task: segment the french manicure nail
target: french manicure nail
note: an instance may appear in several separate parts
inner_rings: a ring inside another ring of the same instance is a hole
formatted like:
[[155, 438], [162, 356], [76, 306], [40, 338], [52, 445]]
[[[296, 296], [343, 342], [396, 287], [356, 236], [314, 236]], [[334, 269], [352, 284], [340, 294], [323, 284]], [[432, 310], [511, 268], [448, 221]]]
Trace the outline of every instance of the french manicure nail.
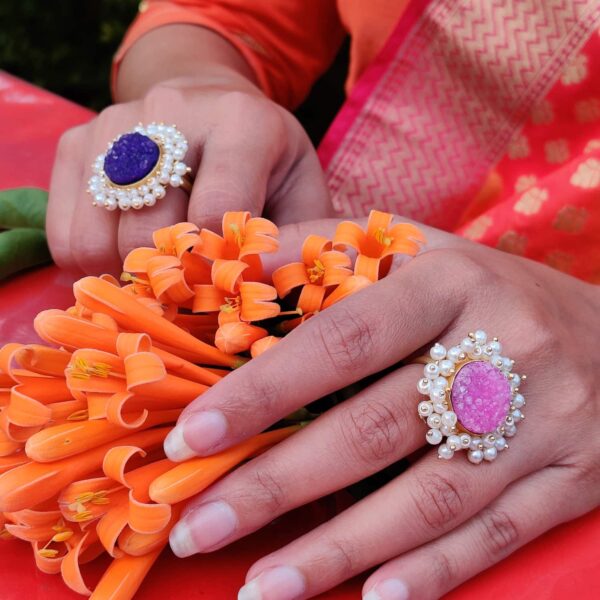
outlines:
[[183, 424], [179, 424], [168, 434], [164, 441], [164, 450], [166, 455], [171, 461], [178, 462], [189, 459], [197, 454], [186, 444], [183, 435]]
[[206, 410], [191, 415], [183, 424], [185, 428], [185, 433], [188, 440], [193, 440], [193, 444], [196, 451], [195, 454], [207, 454], [218, 444], [224, 439], [227, 431], [227, 421], [224, 414], [218, 410]]
[[404, 582], [398, 579], [387, 579], [376, 584], [367, 594], [363, 596], [363, 600], [409, 600], [409, 593], [408, 588]]
[[241, 588], [238, 594], [238, 600], [296, 600], [300, 598], [305, 594], [306, 588], [306, 582], [304, 577], [298, 568], [283, 566], [266, 569], [259, 576], [252, 580]]
[[237, 516], [230, 505], [222, 501], [217, 501], [201, 505], [189, 513], [175, 525], [170, 535], [170, 544], [173, 551], [178, 557], [184, 557], [209, 550], [229, 537], [237, 527]]

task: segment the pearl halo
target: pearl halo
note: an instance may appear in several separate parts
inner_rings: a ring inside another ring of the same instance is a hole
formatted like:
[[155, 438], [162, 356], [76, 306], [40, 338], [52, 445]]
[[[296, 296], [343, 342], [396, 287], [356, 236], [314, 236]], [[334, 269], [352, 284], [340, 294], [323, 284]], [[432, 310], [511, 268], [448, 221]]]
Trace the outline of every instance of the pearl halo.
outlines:
[[[418, 381], [417, 388], [420, 394], [429, 397], [418, 404], [418, 413], [422, 420], [426, 422], [429, 428], [426, 434], [426, 440], [429, 444], [438, 446], [438, 458], [450, 460], [456, 452], [463, 450], [467, 452], [468, 460], [474, 464], [494, 461], [500, 452], [508, 449], [507, 438], [513, 437], [517, 430], [517, 424], [525, 418], [521, 409], [525, 404], [525, 400], [518, 387], [527, 377], [512, 372], [514, 361], [507, 357], [501, 355], [502, 346], [497, 337], [488, 342], [488, 336], [484, 331], [478, 330], [462, 340], [459, 345], [447, 349], [437, 342], [431, 349], [424, 368], [424, 377]], [[459, 370], [468, 363], [486, 361], [507, 379], [510, 386], [510, 405], [507, 414], [494, 430], [483, 433], [475, 433], [468, 430], [461, 424], [451, 402], [451, 391], [454, 380]]]
[[188, 142], [182, 133], [173, 125], [168, 125], [153, 122], [146, 126], [139, 124], [130, 131], [125, 133], [138, 133], [148, 137], [159, 146], [160, 154], [156, 165], [147, 176], [129, 185], [119, 185], [110, 180], [104, 169], [104, 161], [113, 144], [118, 141], [121, 135], [114, 139], [108, 146], [106, 153], [100, 154], [92, 165], [93, 174], [88, 183], [88, 193], [93, 197], [93, 206], [101, 206], [110, 211], [118, 209], [125, 210], [133, 209], [138, 210], [145, 206], [152, 206], [166, 195], [166, 186], [179, 187], [185, 183], [185, 178], [192, 170], [182, 161], [188, 149]]

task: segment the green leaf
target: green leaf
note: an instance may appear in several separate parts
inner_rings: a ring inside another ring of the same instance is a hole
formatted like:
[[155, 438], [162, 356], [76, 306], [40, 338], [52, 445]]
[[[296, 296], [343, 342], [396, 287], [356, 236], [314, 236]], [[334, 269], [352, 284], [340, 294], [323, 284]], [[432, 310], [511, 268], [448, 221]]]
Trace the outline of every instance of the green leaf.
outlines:
[[51, 257], [47, 245], [45, 232], [41, 229], [27, 228], [17, 228], [0, 232], [0, 280], [22, 270], [51, 261]]
[[44, 229], [48, 195], [46, 191], [35, 188], [20, 188], [0, 191], [0, 229], [27, 228]]

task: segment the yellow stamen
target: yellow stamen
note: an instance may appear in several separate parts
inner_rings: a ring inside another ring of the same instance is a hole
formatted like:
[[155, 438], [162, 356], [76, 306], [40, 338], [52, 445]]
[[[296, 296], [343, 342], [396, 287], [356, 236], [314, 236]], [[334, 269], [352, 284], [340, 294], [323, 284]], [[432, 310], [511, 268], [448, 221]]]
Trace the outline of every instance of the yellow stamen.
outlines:
[[241, 248], [243, 246], [245, 239], [238, 225], [233, 223], [229, 225], [230, 230], [233, 232], [235, 241], [237, 245]]
[[71, 538], [72, 537], [74, 532], [72, 530], [66, 529], [66, 530], [55, 534], [52, 538], [51, 541], [57, 543], [64, 542]]
[[89, 414], [87, 409], [83, 409], [81, 410], [73, 413], [67, 417], [68, 422], [69, 421], [79, 421], [86, 420], [89, 418]]
[[314, 283], [320, 280], [323, 276], [325, 272], [325, 267], [319, 259], [315, 259], [314, 263], [314, 267], [307, 268], [307, 272], [311, 283]]
[[146, 287], [150, 285], [148, 280], [138, 277], [130, 273], [126, 272], [122, 272], [120, 279], [125, 282], [130, 282], [139, 284]]
[[69, 365], [68, 370], [70, 376], [76, 379], [88, 379], [92, 376], [96, 376], [106, 378], [109, 376], [111, 370], [111, 366], [105, 363], [100, 363], [102, 362], [91, 364], [89, 362], [79, 356], [74, 362]]
[[43, 549], [38, 550], [38, 555], [45, 558], [55, 558], [58, 554], [58, 550], [50, 549], [43, 548]]
[[374, 236], [376, 240], [381, 244], [385, 246], [390, 246], [394, 238], [386, 236], [386, 228], [380, 227], [375, 231]]
[[231, 313], [235, 312], [239, 310], [241, 305], [241, 300], [239, 296], [237, 297], [226, 297], [225, 300], [226, 303], [220, 306], [220, 311], [227, 313]]
[[80, 522], [87, 521], [93, 518], [93, 515], [91, 511], [84, 511], [82, 512], [78, 512], [74, 517], [75, 522]]
[[94, 493], [92, 492], [86, 492], [77, 496], [75, 499], [76, 502], [79, 503], [83, 504], [90, 501], [94, 498]]

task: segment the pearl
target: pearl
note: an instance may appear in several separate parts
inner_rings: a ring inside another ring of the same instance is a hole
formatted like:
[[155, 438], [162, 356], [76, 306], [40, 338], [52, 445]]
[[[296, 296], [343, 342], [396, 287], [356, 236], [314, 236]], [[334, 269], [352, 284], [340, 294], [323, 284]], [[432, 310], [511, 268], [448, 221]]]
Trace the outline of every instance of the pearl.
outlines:
[[161, 172], [158, 179], [159, 183], [163, 185], [167, 185], [170, 181], [170, 174], [167, 172], [162, 171], [164, 172]]
[[507, 445], [506, 439], [502, 437], [500, 437], [496, 439], [495, 444], [496, 449], [499, 451], [506, 449]]
[[471, 439], [470, 435], [465, 433], [464, 433], [460, 435], [460, 443], [462, 448], [466, 449], [470, 447]]
[[442, 433], [437, 429], [431, 429], [427, 432], [426, 437], [426, 439], [428, 443], [432, 445], [436, 445], [440, 443], [443, 437]]
[[445, 376], [449, 376], [453, 374], [455, 369], [455, 365], [453, 361], [446, 359], [440, 361], [439, 366], [441, 375]]
[[482, 345], [486, 343], [487, 339], [487, 335], [485, 331], [481, 330], [477, 330], [474, 335], [476, 343]]
[[442, 424], [452, 427], [456, 424], [457, 420], [457, 418], [456, 414], [452, 411], [447, 411], [442, 414], [441, 419]]
[[439, 429], [441, 425], [441, 417], [437, 414], [433, 414], [429, 415], [427, 419], [427, 424], [430, 428]]
[[483, 456], [484, 460], [489, 461], [490, 461], [494, 460], [497, 456], [497, 449], [494, 447], [489, 447], [491, 448], [486, 448], [483, 452]]
[[162, 124], [158, 124], [156, 129], [158, 134], [164, 134], [165, 130], [165, 128], [164, 124], [160, 123]]
[[479, 449], [483, 442], [481, 438], [475, 437], [477, 438], [472, 438], [470, 444], [470, 449], [473, 450]]
[[460, 354], [462, 352], [460, 347], [459, 346], [455, 346], [451, 348], [450, 348], [447, 353], [447, 357], [448, 359], [453, 361], [454, 362], [458, 362]]
[[511, 380], [510, 381], [512, 387], [514, 388], [519, 386], [521, 382], [521, 379], [519, 375], [517, 374], [513, 374], [513, 376]]
[[498, 341], [492, 341], [489, 345], [493, 353], [498, 354], [500, 354], [502, 350], [502, 344]]
[[177, 187], [181, 186], [183, 182], [181, 176], [175, 174], [171, 176], [170, 181], [171, 186], [176, 187]]
[[446, 436], [449, 436], [453, 434], [453, 428], [450, 426], [443, 424], [442, 424], [440, 428], [441, 433]]
[[502, 369], [502, 358], [501, 356], [497, 354], [493, 354], [490, 359], [490, 363], [495, 367], [500, 369], [501, 367]]
[[186, 174], [187, 172], [187, 165], [181, 162], [179, 162], [174, 166], [174, 170], [175, 174], [182, 176]]
[[433, 411], [441, 415], [447, 411], [447, 406], [445, 402], [434, 402], [433, 405]]
[[504, 433], [505, 437], [513, 437], [516, 433], [517, 430], [515, 425], [507, 425], [506, 424]]
[[424, 395], [428, 395], [430, 390], [430, 380], [426, 378], [421, 378], [417, 385], [418, 392]]
[[431, 348], [430, 353], [430, 355], [432, 359], [436, 360], [440, 360], [446, 357], [446, 350], [444, 346], [439, 343], [437, 343]]
[[525, 404], [525, 400], [522, 394], [518, 393], [516, 394], [515, 394], [513, 398], [512, 403], [515, 408], [522, 408]]
[[152, 192], [154, 196], [158, 199], [163, 199], [166, 193], [166, 192], [165, 188], [160, 185], [158, 185], [153, 188]]
[[445, 392], [448, 387], [448, 380], [443, 377], [437, 377], [432, 381], [432, 385], [434, 389], [437, 389], [442, 390]]
[[496, 436], [492, 434], [487, 434], [483, 439], [483, 446], [487, 448], [495, 446]]
[[176, 148], [173, 152], [173, 157], [177, 160], [182, 160], [184, 157], [186, 152], [185, 151], [183, 148]]
[[173, 126], [167, 126], [165, 130], [165, 134], [168, 136], [172, 136], [174, 135], [176, 130], [175, 129]]
[[143, 201], [146, 206], [152, 206], [156, 204], [156, 198], [151, 194], [145, 194], [143, 197]]
[[503, 369], [509, 372], [512, 370], [513, 366], [513, 362], [510, 358], [506, 357], [502, 358], [503, 365]]
[[172, 154], [170, 153], [168, 149], [166, 149], [167, 151], [168, 152], [163, 155], [163, 166], [169, 169], [174, 159]]
[[515, 409], [511, 414], [515, 423], [516, 423], [522, 420], [523, 418], [523, 414], [519, 409]]
[[129, 198], [120, 198], [118, 201], [118, 205], [121, 210], [127, 210], [129, 209], [131, 204]]
[[424, 417], [428, 417], [433, 412], [433, 408], [430, 402], [424, 401], [419, 403], [418, 408], [419, 415], [423, 416]]
[[157, 133], [158, 130], [157, 127], [156, 123], [151, 123], [147, 128], [147, 132], [149, 135], [153, 135]]
[[441, 402], [439, 403], [445, 402], [446, 397], [446, 393], [444, 389], [438, 388], [436, 388], [431, 391], [430, 395], [431, 399], [434, 403], [437, 402]]
[[94, 196], [94, 199], [97, 204], [104, 204], [106, 198], [104, 194], [100, 193], [99, 193]]
[[475, 343], [471, 338], [467, 337], [461, 341], [461, 342], [460, 346], [462, 351], [466, 352], [467, 353], [471, 352], [474, 348], [475, 347]]
[[469, 451], [468, 455], [468, 459], [471, 463], [476, 464], [477, 464], [481, 463], [484, 457], [483, 451], [476, 449], [477, 450], [473, 450]]
[[451, 435], [447, 438], [446, 443], [451, 450], [458, 450], [462, 448], [460, 437], [457, 435]]
[[113, 198], [109, 198], [104, 201], [104, 206], [107, 210], [112, 211], [116, 209], [118, 205], [117, 201]]
[[437, 364], [435, 363], [428, 363], [424, 368], [424, 376], [430, 379], [435, 379], [439, 374], [439, 368]]
[[454, 454], [454, 451], [445, 444], [443, 444], [438, 447], [438, 456], [443, 459], [448, 460], [452, 458]]
[[469, 353], [469, 357], [474, 359], [478, 359], [482, 357], [483, 355], [483, 351], [481, 347], [479, 346], [475, 346], [473, 350]]
[[101, 178], [99, 176], [95, 175], [90, 178], [89, 183], [90, 187], [94, 186], [98, 186], [101, 182]]
[[133, 199], [132, 198], [131, 204], [132, 208], [137, 209], [138, 209], [142, 208], [143, 204], [143, 200], [138, 196]]

